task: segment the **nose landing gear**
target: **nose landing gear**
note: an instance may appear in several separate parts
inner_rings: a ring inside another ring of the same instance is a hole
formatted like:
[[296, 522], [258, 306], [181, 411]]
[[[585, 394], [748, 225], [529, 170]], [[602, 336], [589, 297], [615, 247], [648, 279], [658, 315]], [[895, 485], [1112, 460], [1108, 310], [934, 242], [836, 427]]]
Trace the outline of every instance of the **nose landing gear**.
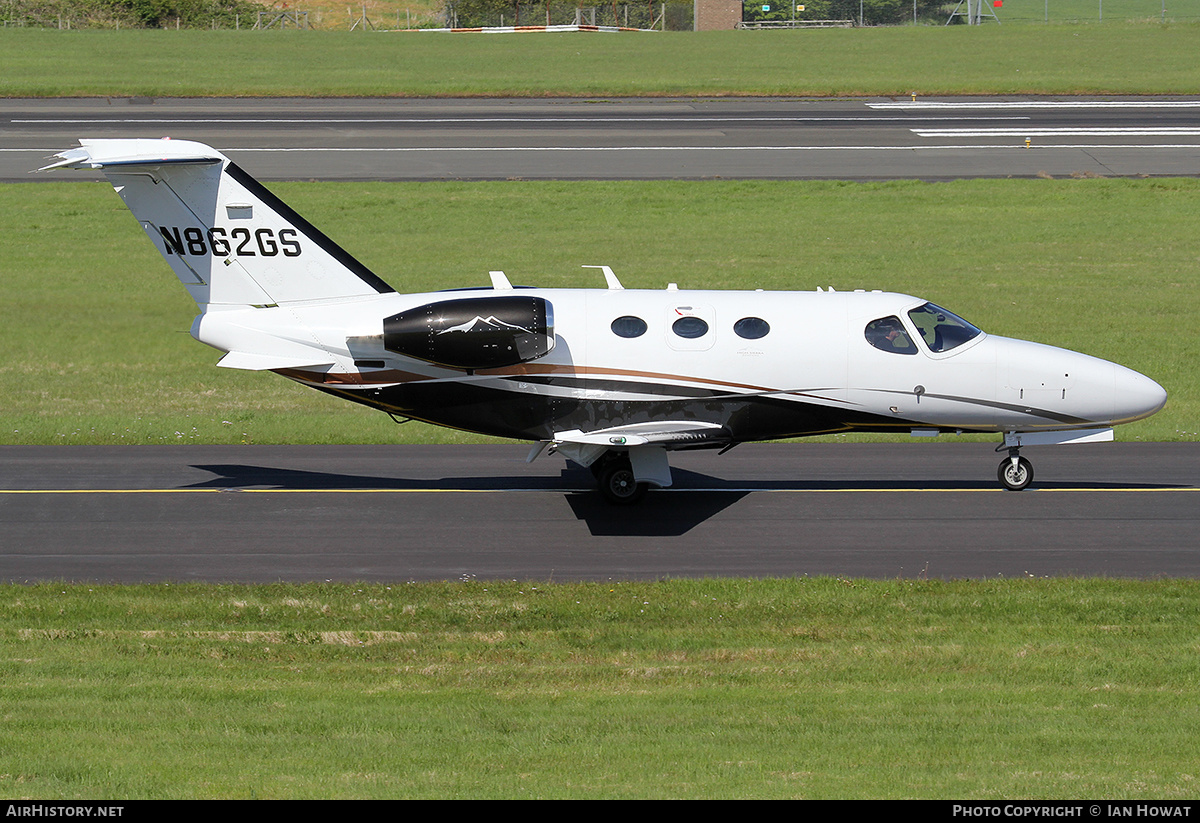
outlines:
[[1032, 465], [1029, 460], [1019, 455], [1019, 448], [1013, 447], [1008, 449], [1009, 456], [1000, 463], [997, 474], [1000, 482], [1007, 491], [1020, 491], [1028, 487], [1032, 481], [1034, 474]]

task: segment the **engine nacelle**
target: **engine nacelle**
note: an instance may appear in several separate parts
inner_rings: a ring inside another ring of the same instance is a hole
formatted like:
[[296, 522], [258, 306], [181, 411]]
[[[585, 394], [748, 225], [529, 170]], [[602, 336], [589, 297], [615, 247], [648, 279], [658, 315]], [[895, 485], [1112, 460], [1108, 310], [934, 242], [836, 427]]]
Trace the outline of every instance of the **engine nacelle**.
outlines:
[[385, 350], [447, 367], [470, 370], [504, 367], [537, 359], [549, 353], [555, 346], [552, 305], [543, 298], [517, 295], [477, 297], [440, 301], [413, 308], [386, 318], [383, 322]]

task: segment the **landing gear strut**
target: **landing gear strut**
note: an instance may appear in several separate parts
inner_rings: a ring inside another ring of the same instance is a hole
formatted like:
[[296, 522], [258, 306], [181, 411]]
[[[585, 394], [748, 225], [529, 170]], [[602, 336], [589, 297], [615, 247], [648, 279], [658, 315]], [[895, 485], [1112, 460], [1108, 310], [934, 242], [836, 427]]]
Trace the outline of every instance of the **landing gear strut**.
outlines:
[[1033, 479], [1034, 474], [1032, 464], [1026, 458], [1019, 456], [1019, 448], [1009, 448], [1009, 456], [1002, 461], [998, 468], [998, 479], [1005, 489], [1012, 491], [1020, 491], [1029, 486]]

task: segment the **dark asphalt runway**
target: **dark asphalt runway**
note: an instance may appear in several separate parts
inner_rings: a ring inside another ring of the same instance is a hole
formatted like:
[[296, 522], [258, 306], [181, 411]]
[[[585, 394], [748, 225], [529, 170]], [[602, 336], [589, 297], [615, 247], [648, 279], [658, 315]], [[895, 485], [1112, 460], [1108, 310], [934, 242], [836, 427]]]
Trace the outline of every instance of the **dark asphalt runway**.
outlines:
[[715, 177], [781, 179], [952, 179], [970, 177], [1200, 175], [1200, 99], [1013, 99], [1009, 98], [800, 100], [796, 99], [445, 100], [353, 99], [101, 99], [0, 101], [0, 180], [81, 179], [80, 173], [30, 177], [49, 154], [76, 145], [79, 137], [170, 137], [208, 142], [263, 180], [596, 179], [694, 179]]
[[591, 489], [591, 474], [554, 456], [526, 464], [523, 445], [352, 447], [0, 447], [0, 581], [398, 581], [440, 579], [607, 580], [682, 577], [836, 575], [881, 578], [964, 578], [1076, 575], [1147, 578], [1200, 576], [1200, 444], [1115, 443], [1026, 449], [1038, 472], [1034, 487], [1022, 493], [1001, 492], [995, 480], [996, 456], [988, 443], [744, 445], [722, 456], [709, 452], [674, 456], [676, 488], [649, 494], [636, 508], [612, 508]]

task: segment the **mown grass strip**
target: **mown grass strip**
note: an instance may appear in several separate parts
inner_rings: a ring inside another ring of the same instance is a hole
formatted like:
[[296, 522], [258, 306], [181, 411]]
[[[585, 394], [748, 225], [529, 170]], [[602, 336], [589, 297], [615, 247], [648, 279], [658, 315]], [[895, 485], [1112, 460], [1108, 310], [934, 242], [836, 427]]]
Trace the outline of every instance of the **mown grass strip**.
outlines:
[[798, 95], [809, 96], [993, 94], [1193, 94], [1200, 85], [1200, 66], [1194, 58], [1199, 22], [1167, 24], [943, 26], [781, 31], [666, 32], [615, 35], [561, 34], [511, 36], [281, 31], [112, 31], [0, 30], [0, 51], [4, 56], [0, 97], [126, 96], [496, 96]]
[[965, 581], [794, 579], [590, 583], [478, 582], [379, 585], [162, 585], [99, 587], [53, 584], [0, 587], [0, 790], [10, 796], [47, 798], [627, 797], [742, 798], [1190, 798], [1197, 792], [1192, 742], [1199, 730], [1200, 585], [1194, 581], [1045, 580]]
[[[1168, 407], [1152, 418], [1117, 430], [1121, 439], [1194, 440], [1200, 437], [1200, 338], [1190, 332], [1200, 300], [1194, 215], [1200, 214], [1200, 180], [1115, 180], [1110, 179], [860, 183], [763, 181], [279, 184], [273, 189], [402, 292], [487, 284], [488, 270], [504, 269], [514, 283], [558, 287], [600, 287], [589, 264], [611, 264], [628, 288], [794, 289], [876, 288], [920, 295], [960, 313], [989, 332], [1072, 348], [1127, 365], [1157, 379], [1169, 391]], [[478, 437], [414, 423], [398, 427], [385, 415], [322, 395], [271, 375], [215, 368], [216, 354], [186, 334], [196, 309], [108, 184], [47, 183], [0, 186], [0, 267], [5, 279], [5, 359], [0, 365], [0, 444], [480, 442]]]

